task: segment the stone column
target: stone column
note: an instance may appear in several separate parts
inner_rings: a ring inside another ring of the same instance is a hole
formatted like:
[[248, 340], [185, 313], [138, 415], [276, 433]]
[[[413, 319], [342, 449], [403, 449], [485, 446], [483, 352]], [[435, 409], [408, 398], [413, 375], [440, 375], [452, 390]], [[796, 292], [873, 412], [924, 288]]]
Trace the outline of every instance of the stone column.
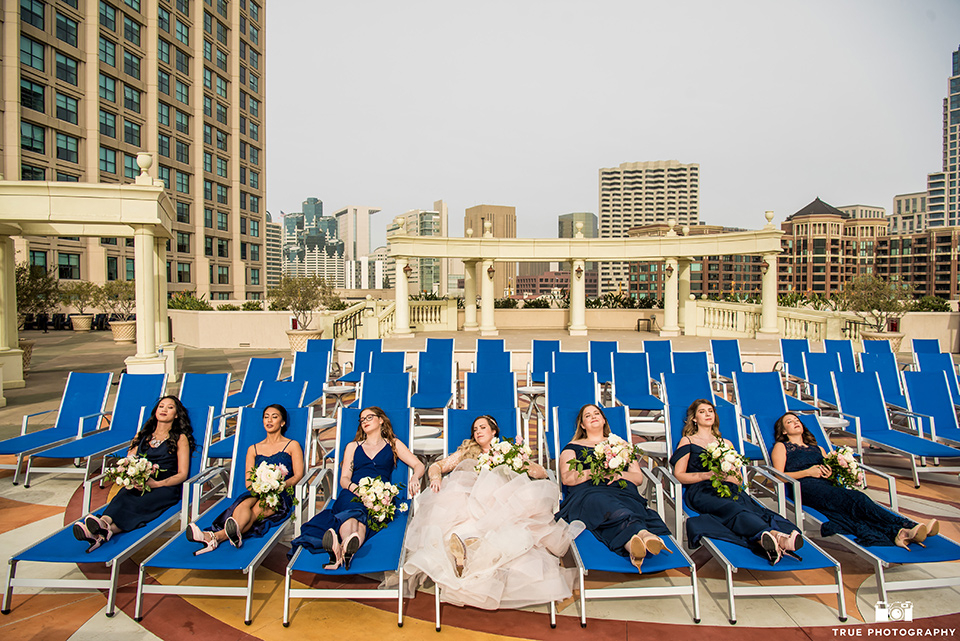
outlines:
[[664, 326], [660, 333], [661, 336], [666, 336], [671, 337], [680, 335], [680, 329], [678, 323], [679, 285], [679, 274], [677, 257], [668, 257], [665, 262], [664, 272], [666, 276], [664, 296]]
[[163, 345], [170, 342], [167, 318], [167, 289], [166, 266], [166, 239], [155, 239], [155, 265], [154, 269], [155, 275], [156, 301], [156, 334], [159, 344]]
[[495, 300], [494, 285], [494, 276], [495, 272], [494, 261], [490, 260], [485, 260], [480, 263], [479, 279], [481, 282], [481, 313], [480, 330], [481, 336], [498, 336], [498, 331], [495, 325], [494, 300]]
[[0, 386], [0, 408], [5, 404], [1, 388], [11, 389], [24, 387], [23, 366], [23, 353], [18, 346], [18, 334], [14, 243], [10, 236], [0, 236], [0, 363], [2, 382]]
[[152, 227], [147, 225], [137, 225], [134, 230], [135, 254], [135, 270], [137, 359], [153, 358], [158, 357], [156, 324], [157, 310], [157, 293], [155, 269], [157, 260], [155, 239]]
[[477, 294], [477, 266], [480, 261], [472, 260], [468, 261], [464, 259], [464, 305], [465, 313], [463, 331], [478, 331], [476, 298]]
[[678, 275], [679, 281], [679, 287], [678, 302], [679, 308], [678, 325], [681, 330], [686, 327], [686, 302], [690, 295], [691, 273], [691, 260], [688, 258], [678, 260], [678, 265], [679, 271]]
[[395, 295], [396, 306], [395, 307], [395, 318], [394, 335], [398, 337], [409, 337], [413, 335], [410, 330], [409, 292], [409, 288], [406, 269], [410, 269], [408, 263], [408, 259], [398, 257], [395, 261], [395, 280], [396, 284]]
[[767, 270], [762, 277], [761, 327], [756, 334], [756, 338], [773, 339], [779, 338], [777, 281], [778, 273], [778, 261], [776, 253], [763, 254], [763, 264]]
[[574, 259], [571, 264], [570, 291], [570, 324], [568, 330], [570, 335], [579, 336], [583, 336], [587, 335], [587, 327], [585, 323], [585, 268], [584, 261], [580, 259]]

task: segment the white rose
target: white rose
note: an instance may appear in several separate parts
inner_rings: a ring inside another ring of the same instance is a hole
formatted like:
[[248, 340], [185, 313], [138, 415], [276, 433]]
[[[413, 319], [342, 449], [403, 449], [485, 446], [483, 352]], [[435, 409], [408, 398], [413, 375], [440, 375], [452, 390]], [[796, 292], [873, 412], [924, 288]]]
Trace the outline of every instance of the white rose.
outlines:
[[614, 469], [619, 467], [625, 462], [619, 456], [615, 456], [609, 460], [609, 465], [608, 463], [610, 469]]

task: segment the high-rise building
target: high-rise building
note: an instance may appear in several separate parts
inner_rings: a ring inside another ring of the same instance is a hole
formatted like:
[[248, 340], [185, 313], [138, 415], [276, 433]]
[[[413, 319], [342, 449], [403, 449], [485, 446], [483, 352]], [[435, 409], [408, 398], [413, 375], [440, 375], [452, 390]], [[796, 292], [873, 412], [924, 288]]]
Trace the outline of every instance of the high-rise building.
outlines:
[[[558, 218], [558, 238], [575, 238], [577, 233], [577, 223], [583, 223], [580, 231], [584, 238], [598, 238], [599, 230], [598, 221], [598, 217], [591, 212], [577, 212], [560, 215]], [[589, 272], [598, 270], [599, 266], [598, 262], [590, 261], [585, 264], [585, 270]], [[570, 264], [565, 262], [560, 265], [561, 270], [570, 271]]]
[[[646, 162], [622, 163], [619, 167], [599, 169], [599, 238], [624, 238], [630, 229], [643, 225], [665, 223], [670, 219], [676, 220], [678, 225], [697, 225], [699, 221], [699, 164], [682, 164], [675, 160]], [[628, 262], [607, 262], [600, 265], [600, 293], [626, 289], [629, 273]]]
[[[447, 228], [447, 205], [442, 201], [436, 201], [434, 205], [436, 209], [431, 211], [416, 209], [407, 211], [398, 218], [402, 218], [402, 225], [397, 223], [396, 219], [387, 226], [387, 243], [389, 247], [391, 236], [401, 233], [410, 236], [445, 236]], [[410, 258], [408, 264], [413, 270], [408, 277], [409, 285], [409, 292], [413, 294], [422, 293], [445, 294], [448, 283], [446, 261], [436, 258]], [[395, 265], [395, 261], [391, 258], [386, 265], [391, 275]]]
[[308, 197], [302, 204], [302, 211], [304, 218], [304, 224], [307, 226], [316, 226], [318, 221], [323, 215], [323, 202], [314, 197]]
[[955, 300], [960, 297], [960, 287], [958, 283], [958, 265], [957, 256], [960, 249], [960, 227], [932, 227], [922, 231], [902, 233], [898, 235], [878, 239], [876, 249], [876, 271], [879, 276], [888, 279], [897, 279], [908, 284], [914, 296], [934, 295], [946, 300]]
[[[163, 180], [177, 212], [167, 254], [168, 291], [194, 290], [212, 300], [262, 298], [265, 292], [265, 220], [263, 212], [265, 156], [265, 9], [262, 0], [203, 2], [196, 0], [67, 0], [60, 2], [21, 0], [18, 14], [7, 1], [5, 19], [20, 18], [16, 24], [4, 23], [5, 41], [19, 40], [19, 54], [2, 57], [6, 104], [0, 115], [5, 138], [0, 159], [3, 176], [28, 180], [131, 184], [139, 173], [135, 155], [146, 150], [157, 157], [150, 174]], [[15, 240], [19, 259], [58, 268], [61, 279], [100, 281], [132, 277], [133, 239], [28, 237]], [[7, 90], [19, 84], [19, 100]], [[9, 134], [20, 131], [20, 144]]]
[[281, 224], [273, 222], [269, 212], [266, 224], [265, 251], [266, 253], [266, 286], [268, 291], [278, 285], [282, 272], [282, 244], [283, 228]]
[[338, 236], [338, 220], [332, 216], [323, 216], [322, 202], [315, 198], [308, 198], [303, 204], [304, 212], [285, 214], [282, 249], [282, 273], [293, 276], [320, 276], [336, 287], [346, 287], [346, 272], [344, 262], [345, 244]]
[[919, 232], [926, 228], [927, 201], [928, 197], [927, 192], [915, 192], [906, 194], [899, 194], [894, 196], [893, 208], [892, 212], [888, 217], [888, 233], [892, 235]]
[[370, 216], [379, 212], [379, 209], [359, 206], [349, 206], [339, 210], [334, 214], [337, 224], [339, 237], [344, 243], [344, 258], [348, 261], [355, 261], [360, 257], [370, 255]]
[[[468, 229], [473, 229], [473, 237], [478, 238], [484, 236], [484, 223], [491, 223], [491, 231], [494, 238], [517, 238], [516, 207], [509, 206], [487, 205], [481, 204], [465, 210], [464, 224], [465, 236]], [[516, 286], [517, 262], [497, 262], [493, 279], [495, 296], [499, 297], [513, 294]]]
[[960, 194], [960, 182], [958, 138], [960, 133], [960, 47], [952, 55], [951, 72], [947, 82], [947, 96], [943, 101], [943, 129], [942, 142], [943, 148], [941, 172], [928, 174], [928, 207], [927, 222], [928, 226], [960, 226], [960, 204], [957, 199]]

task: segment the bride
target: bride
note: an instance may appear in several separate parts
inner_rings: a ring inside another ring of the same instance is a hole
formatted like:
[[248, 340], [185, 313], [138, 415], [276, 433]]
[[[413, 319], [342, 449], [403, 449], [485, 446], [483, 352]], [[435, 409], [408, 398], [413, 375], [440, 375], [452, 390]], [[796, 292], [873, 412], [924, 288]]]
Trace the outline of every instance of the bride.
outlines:
[[518, 473], [503, 465], [479, 472], [475, 471], [478, 455], [488, 453], [500, 434], [495, 420], [487, 415], [476, 418], [472, 427], [472, 435], [453, 454], [430, 466], [428, 474], [432, 491], [422, 495], [407, 532], [405, 571], [410, 578], [408, 585], [410, 593], [429, 576], [441, 589], [444, 601], [458, 605], [468, 605], [484, 609], [515, 608], [565, 599], [571, 596], [575, 570], [561, 568], [559, 561], [583, 526], [578, 523], [573, 526], [553, 519], [559, 491], [556, 484], [546, 480], [546, 471], [531, 461], [525, 473]]

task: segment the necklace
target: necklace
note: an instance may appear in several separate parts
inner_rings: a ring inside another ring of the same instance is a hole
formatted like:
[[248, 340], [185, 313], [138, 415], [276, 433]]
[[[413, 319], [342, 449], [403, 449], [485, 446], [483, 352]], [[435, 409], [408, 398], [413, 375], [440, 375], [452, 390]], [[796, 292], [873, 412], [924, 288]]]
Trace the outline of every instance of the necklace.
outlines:
[[169, 435], [168, 435], [163, 438], [156, 438], [156, 435], [153, 436], [155, 437], [151, 439], [149, 443], [152, 448], [158, 448], [162, 443], [168, 439]]

